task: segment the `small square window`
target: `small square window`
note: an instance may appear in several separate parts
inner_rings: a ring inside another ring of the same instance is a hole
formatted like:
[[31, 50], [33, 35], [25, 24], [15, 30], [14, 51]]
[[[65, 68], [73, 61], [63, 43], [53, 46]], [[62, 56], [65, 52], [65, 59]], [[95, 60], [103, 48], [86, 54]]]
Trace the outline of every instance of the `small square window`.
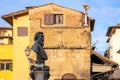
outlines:
[[17, 30], [17, 35], [20, 36], [28, 36], [28, 28], [26, 27], [18, 27]]

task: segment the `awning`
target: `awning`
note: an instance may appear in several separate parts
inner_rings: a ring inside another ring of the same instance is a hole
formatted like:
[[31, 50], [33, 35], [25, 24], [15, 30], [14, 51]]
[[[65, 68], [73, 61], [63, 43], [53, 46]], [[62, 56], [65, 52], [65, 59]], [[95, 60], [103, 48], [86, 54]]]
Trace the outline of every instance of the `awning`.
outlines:
[[118, 65], [118, 63], [116, 63], [116, 62], [111, 60], [107, 58], [95, 51], [91, 50], [91, 55], [94, 55], [102, 61], [103, 61], [103, 64], [114, 65]]
[[118, 63], [115, 62], [107, 58], [100, 54], [95, 51], [91, 50], [91, 58], [92, 68], [92, 72], [104, 72], [113, 70], [118, 69]]
[[108, 80], [108, 78], [109, 80], [108, 75], [113, 73], [115, 70], [119, 69], [118, 65], [119, 64], [111, 60], [106, 57], [105, 57], [97, 52], [92, 50], [91, 51], [91, 60], [92, 66], [91, 67], [92, 69], [91, 80], [96, 80], [97, 79], [104, 80]]

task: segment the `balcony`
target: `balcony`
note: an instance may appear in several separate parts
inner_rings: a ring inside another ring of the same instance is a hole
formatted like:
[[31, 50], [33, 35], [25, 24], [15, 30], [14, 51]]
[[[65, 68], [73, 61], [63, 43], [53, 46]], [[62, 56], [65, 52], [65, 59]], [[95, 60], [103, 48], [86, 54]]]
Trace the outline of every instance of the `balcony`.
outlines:
[[2, 44], [6, 44], [10, 45], [13, 44], [13, 38], [10, 36], [1, 36], [0, 34], [0, 46]]

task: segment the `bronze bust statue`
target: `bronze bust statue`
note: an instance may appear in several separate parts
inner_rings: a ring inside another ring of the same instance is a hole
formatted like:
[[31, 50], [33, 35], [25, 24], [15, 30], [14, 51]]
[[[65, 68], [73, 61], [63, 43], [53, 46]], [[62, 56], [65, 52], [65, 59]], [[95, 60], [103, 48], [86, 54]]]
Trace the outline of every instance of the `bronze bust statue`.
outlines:
[[30, 75], [32, 79], [33, 80], [48, 80], [50, 76], [49, 71], [49, 69], [50, 71], [49, 66], [45, 65], [45, 60], [49, 59], [48, 58], [46, 53], [44, 49], [43, 50], [44, 42], [44, 37], [43, 32], [38, 32], [35, 34], [34, 41], [35, 41], [34, 44], [33, 44], [31, 49], [35, 52], [37, 56], [37, 60], [35, 65], [31, 65], [30, 69], [31, 71]]
[[46, 53], [44, 49], [43, 50], [44, 42], [44, 37], [43, 32], [37, 32], [35, 35], [34, 39], [35, 43], [33, 44], [32, 49], [36, 54], [37, 55], [37, 59], [36, 63], [39, 64], [44, 64], [45, 60], [49, 59], [48, 58]]

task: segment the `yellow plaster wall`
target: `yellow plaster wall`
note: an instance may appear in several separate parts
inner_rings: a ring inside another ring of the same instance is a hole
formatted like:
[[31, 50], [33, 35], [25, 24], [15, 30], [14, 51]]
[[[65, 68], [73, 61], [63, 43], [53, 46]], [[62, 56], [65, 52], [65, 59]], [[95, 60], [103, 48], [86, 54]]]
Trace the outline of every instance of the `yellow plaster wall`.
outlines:
[[0, 80], [13, 80], [12, 75], [12, 71], [6, 70], [4, 71], [0, 71]]
[[[27, 46], [29, 46], [29, 19], [28, 15], [23, 15], [20, 17], [15, 17], [17, 18], [13, 20], [13, 24], [14, 28], [13, 29], [14, 33], [13, 37], [14, 35], [14, 40], [13, 44], [14, 46], [13, 45], [14, 49], [14, 53], [13, 68], [13, 80], [28, 80], [29, 78], [29, 66], [27, 58], [24, 51]], [[17, 33], [17, 27], [28, 27], [28, 36], [18, 36]]]
[[[13, 60], [13, 45], [0, 45], [0, 60]], [[1, 70], [0, 73], [0, 80], [13, 80], [12, 76], [12, 72], [14, 71], [6, 70]]]
[[13, 57], [13, 45], [0, 45], [0, 59], [11, 59], [12, 61]]
[[[7, 60], [13, 60], [13, 45], [0, 45], [0, 60], [4, 60], [2, 61]], [[1, 70], [0, 73], [0, 80], [13, 80], [12, 75], [12, 71], [8, 70]], [[3, 36], [11, 36], [12, 38], [12, 30], [5, 30], [6, 31], [7, 31], [5, 35], [0, 35]], [[8, 40], [10, 39], [7, 38], [3, 38], [3, 40], [4, 44], [8, 44]], [[1, 31], [2, 31], [2, 30], [1, 29]], [[4, 30], [3, 30], [3, 31], [4, 31]]]

